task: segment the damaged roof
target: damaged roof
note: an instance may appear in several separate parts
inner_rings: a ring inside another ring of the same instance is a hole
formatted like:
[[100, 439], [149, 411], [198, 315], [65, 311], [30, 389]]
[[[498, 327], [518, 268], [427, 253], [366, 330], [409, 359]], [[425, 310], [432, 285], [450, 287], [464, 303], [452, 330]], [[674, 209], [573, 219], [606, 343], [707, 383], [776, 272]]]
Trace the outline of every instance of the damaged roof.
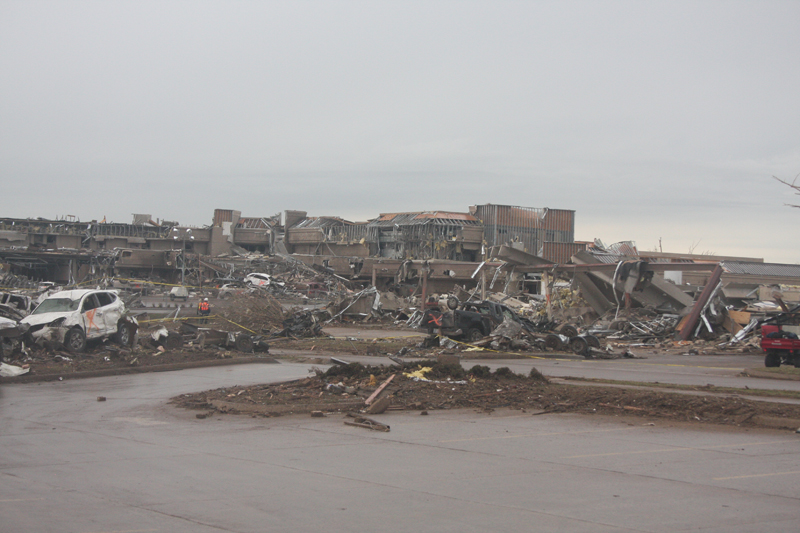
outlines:
[[740, 261], [723, 261], [720, 263], [726, 272], [733, 274], [741, 274], [759, 276], [790, 277], [800, 278], [800, 265], [769, 263], [746, 262]]
[[339, 217], [306, 217], [292, 226], [292, 228], [321, 228], [337, 226], [348, 226], [357, 225], [357, 223], [345, 220]]
[[279, 226], [280, 215], [276, 215], [272, 217], [240, 217], [236, 226], [237, 228], [254, 229], [267, 229]]
[[370, 226], [414, 225], [434, 224], [435, 225], [456, 225], [460, 226], [469, 225], [481, 225], [480, 220], [470, 214], [438, 211], [427, 211], [423, 212], [397, 213], [381, 214], [379, 218], [369, 222]]

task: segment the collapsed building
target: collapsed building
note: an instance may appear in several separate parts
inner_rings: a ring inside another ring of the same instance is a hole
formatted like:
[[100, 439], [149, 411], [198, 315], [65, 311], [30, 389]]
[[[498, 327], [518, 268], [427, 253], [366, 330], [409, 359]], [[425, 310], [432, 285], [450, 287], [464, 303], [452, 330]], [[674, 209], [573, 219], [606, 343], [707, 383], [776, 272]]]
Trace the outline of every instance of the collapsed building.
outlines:
[[[0, 260], [4, 266], [4, 286], [13, 287], [40, 280], [65, 285], [112, 277], [176, 283], [184, 277], [194, 285], [254, 272], [274, 273], [280, 263], [303, 266], [307, 273], [322, 273], [344, 282], [354, 291], [370, 287], [402, 297], [455, 293], [460, 297], [519, 302], [546, 301], [548, 315], [559, 311], [562, 317], [587, 323], [621, 309], [644, 308], [667, 315], [686, 316], [710, 285], [716, 291], [709, 300], [724, 298], [728, 307], [780, 309], [769, 302], [777, 290], [787, 302], [800, 301], [800, 266], [763, 263], [763, 259], [639, 251], [631, 241], [606, 246], [599, 242], [575, 242], [575, 212], [571, 210], [486, 204], [470, 206], [464, 213], [443, 210], [385, 213], [365, 222], [354, 222], [335, 216], [309, 216], [306, 211], [288, 210], [272, 216], [244, 217], [239, 210], [215, 209], [210, 226], [188, 227], [172, 221], [154, 219], [149, 215], [135, 215], [131, 224], [66, 219], [0, 219]], [[559, 287], [580, 295], [580, 304], [560, 309], [552, 304]], [[748, 318], [738, 318], [740, 326]]]
[[574, 243], [574, 211], [487, 204], [469, 207], [469, 212], [429, 211], [380, 214], [377, 219], [361, 223], [350, 222], [337, 217], [307, 217], [307, 212], [287, 211], [285, 240], [289, 251], [294, 254], [370, 257], [393, 259], [446, 260], [471, 262], [483, 260], [486, 248], [504, 244], [552, 260], [558, 260], [570, 251], [578, 251], [583, 245]]
[[439, 270], [450, 279], [461, 278], [462, 263], [483, 262], [490, 247], [507, 242], [516, 249], [556, 260], [565, 254], [564, 246], [581, 248], [574, 241], [574, 211], [485, 204], [470, 207], [468, 212], [430, 211], [383, 214], [368, 222], [351, 222], [338, 217], [308, 217], [305, 211], [288, 210], [283, 213], [267, 217], [243, 217], [239, 210], [215, 209], [211, 225], [204, 227], [188, 227], [172, 221], [156, 220], [145, 214], [133, 215], [133, 223], [82, 222], [70, 217], [61, 220], [0, 218], [0, 257], [15, 274], [60, 283], [72, 283], [100, 275], [115, 275], [176, 280], [179, 272], [187, 268], [204, 270], [202, 277], [221, 275], [231, 270], [231, 265], [255, 255], [292, 255], [309, 264], [331, 269], [338, 275], [350, 278], [379, 276], [384, 284], [389, 283], [404, 261], [444, 261]]

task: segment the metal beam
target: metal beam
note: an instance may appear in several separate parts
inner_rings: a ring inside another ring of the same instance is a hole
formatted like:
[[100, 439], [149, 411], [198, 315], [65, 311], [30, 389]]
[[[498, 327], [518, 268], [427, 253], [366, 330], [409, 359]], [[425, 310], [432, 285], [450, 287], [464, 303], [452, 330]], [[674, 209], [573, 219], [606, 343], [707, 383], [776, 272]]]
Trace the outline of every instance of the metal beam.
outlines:
[[720, 281], [723, 270], [721, 265], [717, 264], [716, 267], [694, 305], [690, 314], [679, 334], [679, 340], [687, 340], [689, 336], [692, 332], [699, 319], [704, 307], [716, 289]]
[[[591, 263], [589, 264], [556, 264], [548, 266], [544, 265], [528, 266], [519, 266], [515, 269], [518, 272], [530, 273], [547, 271], [557, 273], [576, 272], [614, 272], [618, 263]], [[662, 272], [669, 271], [713, 271], [718, 264], [714, 263], [648, 263], [642, 271]]]

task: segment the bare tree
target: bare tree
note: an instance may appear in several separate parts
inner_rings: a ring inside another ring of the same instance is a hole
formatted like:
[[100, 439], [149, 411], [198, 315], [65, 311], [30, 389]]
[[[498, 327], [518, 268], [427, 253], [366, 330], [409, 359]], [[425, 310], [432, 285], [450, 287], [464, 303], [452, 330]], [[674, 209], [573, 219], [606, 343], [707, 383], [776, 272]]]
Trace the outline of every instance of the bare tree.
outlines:
[[[775, 176], [771, 176], [781, 183], [789, 187], [794, 190], [796, 195], [800, 195], [800, 184], [797, 183], [798, 179], [800, 179], [800, 174], [795, 176], [794, 181], [790, 182], [786, 181]], [[800, 205], [790, 204], [785, 204], [785, 205], [797, 208], [800, 208]]]

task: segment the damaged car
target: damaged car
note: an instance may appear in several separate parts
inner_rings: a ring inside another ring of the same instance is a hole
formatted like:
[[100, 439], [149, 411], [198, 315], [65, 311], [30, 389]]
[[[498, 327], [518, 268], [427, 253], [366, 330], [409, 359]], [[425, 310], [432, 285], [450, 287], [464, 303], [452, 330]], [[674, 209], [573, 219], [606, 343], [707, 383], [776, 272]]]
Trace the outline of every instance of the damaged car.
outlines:
[[220, 287], [217, 293], [217, 297], [221, 299], [228, 299], [249, 294], [253, 291], [252, 287], [242, 282], [233, 282], [224, 284]]
[[30, 313], [31, 309], [35, 306], [31, 297], [26, 295], [13, 293], [0, 292], [0, 316], [14, 320], [19, 320]]
[[0, 359], [9, 357], [18, 351], [20, 345], [19, 340], [24, 333], [28, 330], [28, 326], [20, 324], [15, 320], [0, 316]]
[[[456, 297], [450, 296], [445, 303], [426, 304], [426, 308], [421, 321], [421, 327], [425, 327], [430, 335], [438, 329], [445, 336], [463, 339], [469, 342], [475, 342], [489, 335], [495, 329], [507, 321], [517, 324], [519, 329], [531, 334], [536, 334], [549, 331], [555, 324], [548, 321], [536, 323], [518, 314], [511, 308], [503, 304], [488, 300], [480, 301], [459, 302]], [[578, 335], [577, 329], [571, 326], [567, 327], [572, 328], [563, 333], [571, 337]]]
[[284, 287], [285, 283], [265, 273], [250, 273], [244, 277], [244, 282], [256, 287], [268, 288], [272, 286]]
[[138, 325], [135, 319], [126, 315], [125, 305], [115, 291], [89, 290], [58, 291], [41, 302], [31, 314], [19, 322], [29, 327], [27, 334], [30, 341], [42, 345], [62, 345], [70, 352], [79, 353], [84, 351], [88, 340], [112, 338], [121, 345], [129, 346]]
[[450, 298], [447, 302], [447, 308], [435, 304], [427, 303], [423, 314], [421, 326], [425, 328], [430, 336], [438, 329], [444, 335], [456, 338], [461, 338], [469, 342], [474, 342], [488, 335], [494, 327], [489, 317], [473, 309], [468, 310], [460, 309], [458, 299]]

